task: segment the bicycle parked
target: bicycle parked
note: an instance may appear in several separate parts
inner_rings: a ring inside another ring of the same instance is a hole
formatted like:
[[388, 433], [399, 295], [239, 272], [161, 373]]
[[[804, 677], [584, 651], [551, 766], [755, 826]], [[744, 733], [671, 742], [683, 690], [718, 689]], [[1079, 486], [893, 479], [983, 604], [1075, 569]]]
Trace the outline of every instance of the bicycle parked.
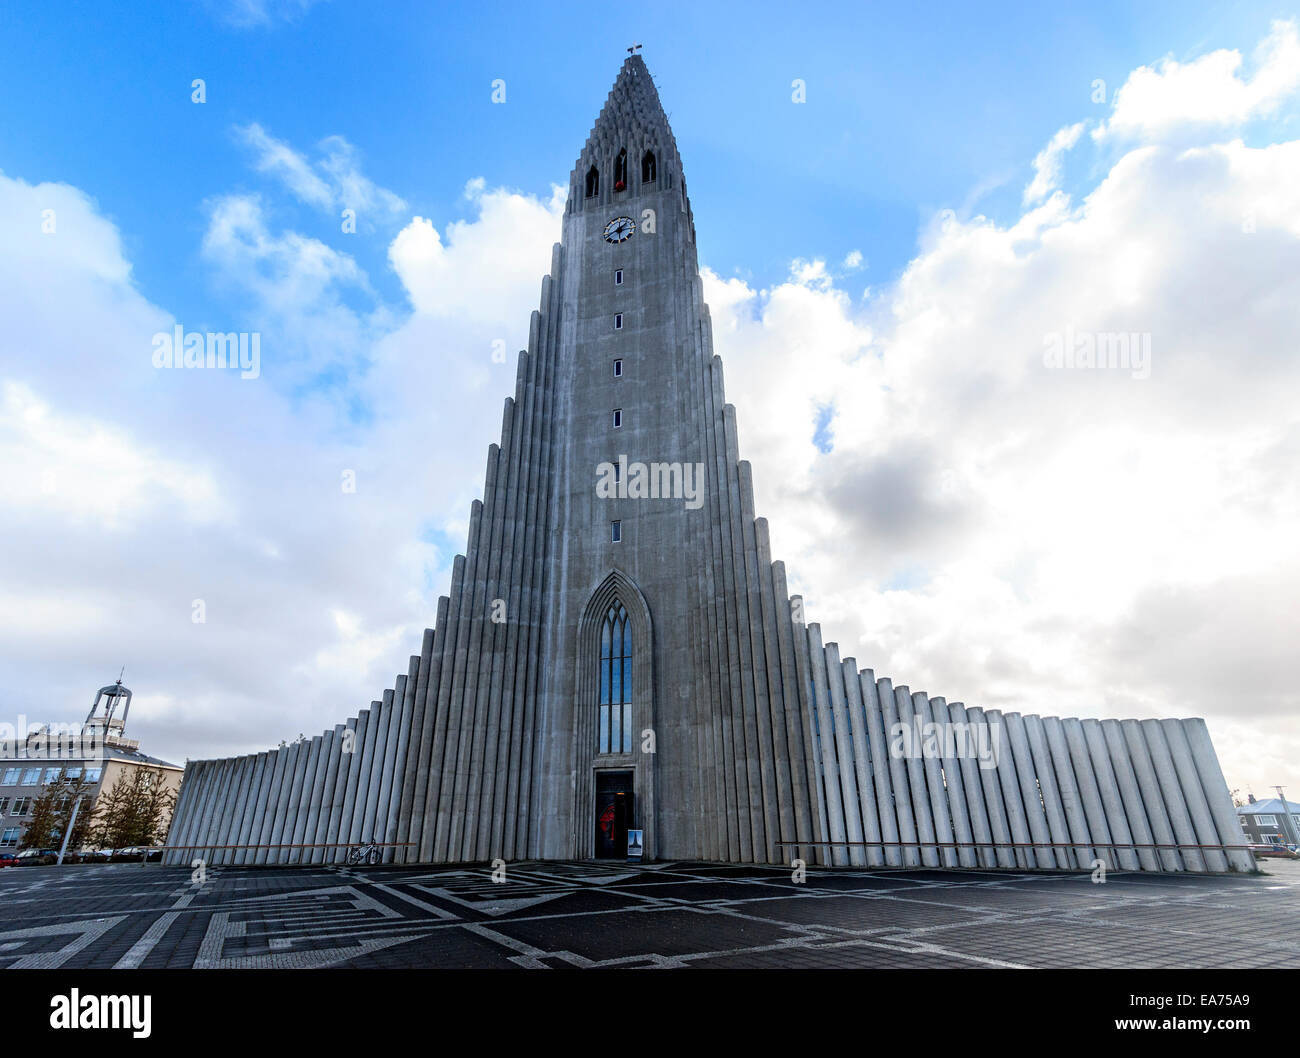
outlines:
[[357, 847], [349, 847], [345, 862], [349, 865], [359, 865], [363, 864], [376, 865], [380, 863], [383, 852], [377, 844], [371, 843]]

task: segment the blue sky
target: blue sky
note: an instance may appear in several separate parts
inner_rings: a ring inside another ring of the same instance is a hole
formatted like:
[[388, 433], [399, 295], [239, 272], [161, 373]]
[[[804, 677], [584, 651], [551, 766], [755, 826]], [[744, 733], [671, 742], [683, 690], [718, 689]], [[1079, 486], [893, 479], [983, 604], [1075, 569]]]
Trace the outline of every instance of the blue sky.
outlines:
[[[465, 529], [559, 224], [563, 185], [632, 41], [642, 42], [684, 158], [714, 336], [775, 553], [840, 652], [914, 687], [986, 707], [1087, 716], [1207, 716], [1234, 788], [1300, 782], [1294, 599], [1300, 592], [1300, 350], [1300, 18], [1282, 4], [746, 5], [742, 18], [714, 4], [609, 5], [592, 14], [531, 5], [440, 6], [339, 0], [185, 0], [115, 4], [22, 1], [0, 7], [0, 320], [0, 465], [9, 469], [0, 561], [0, 718], [74, 719], [125, 661], [134, 727], [149, 751], [175, 760], [253, 751], [336, 723], [390, 687], [433, 616]], [[151, 337], [176, 327], [262, 335], [260, 379], [152, 368]], [[1147, 335], [1153, 370], [1142, 374], [1048, 370], [1044, 340], [1065, 331]], [[357, 234], [341, 232], [339, 207], [363, 201]], [[205, 80], [207, 102], [190, 102], [193, 79]]]
[[[1006, 4], [755, 4], [739, 20], [720, 4], [606, 5], [589, 28], [536, 4], [440, 5], [412, 2], [267, 3], [267, 21], [239, 25], [240, 3], [163, 0], [139, 3], [12, 3], [5, 6], [0, 91], [10, 102], [0, 133], [0, 165], [27, 181], [62, 180], [90, 190], [123, 232], [142, 291], [190, 318], [208, 316], [217, 297], [195, 252], [205, 225], [203, 200], [237, 186], [260, 186], [230, 129], [257, 121], [276, 138], [301, 146], [342, 134], [361, 152], [367, 173], [439, 226], [466, 214], [463, 185], [475, 175], [543, 197], [552, 182], [563, 183], [631, 41], [641, 41], [678, 137], [697, 217], [703, 263], [761, 286], [783, 278], [793, 257], [840, 258], [856, 247], [867, 257], [866, 283], [894, 278], [916, 249], [918, 226], [942, 208], [1006, 219], [1017, 206], [1030, 159], [1058, 126], [1097, 114], [1090, 87], [1100, 77], [1114, 90], [1132, 68], [1166, 54], [1180, 57], [1213, 46], [1248, 50], [1285, 5], [1160, 3]], [[400, 298], [400, 287], [382, 263], [390, 228], [353, 249], [380, 293]], [[792, 106], [790, 82], [798, 76], [808, 83], [808, 104]], [[338, 243], [336, 226], [317, 216], [309, 233]], [[190, 103], [190, 82], [200, 76], [208, 85], [205, 106]], [[490, 103], [491, 82], [507, 83], [507, 105]]]

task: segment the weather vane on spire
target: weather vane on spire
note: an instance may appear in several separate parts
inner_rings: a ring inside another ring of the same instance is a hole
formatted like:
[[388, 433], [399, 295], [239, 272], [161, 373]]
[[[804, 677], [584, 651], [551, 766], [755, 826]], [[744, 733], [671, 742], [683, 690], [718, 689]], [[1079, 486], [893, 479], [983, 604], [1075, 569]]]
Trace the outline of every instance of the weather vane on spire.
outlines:
[[626, 49], [629, 55], [632, 55], [641, 50], [642, 46], [640, 43], [635, 43], [631, 46]]

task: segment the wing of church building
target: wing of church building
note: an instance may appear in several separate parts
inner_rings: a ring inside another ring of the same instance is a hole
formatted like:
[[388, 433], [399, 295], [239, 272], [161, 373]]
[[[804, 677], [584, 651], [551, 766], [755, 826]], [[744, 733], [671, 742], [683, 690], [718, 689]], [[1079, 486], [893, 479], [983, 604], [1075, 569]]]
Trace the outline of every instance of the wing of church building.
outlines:
[[750, 464], [739, 457], [735, 410], [727, 403], [699, 275], [693, 218], [675, 141], [646, 64], [635, 53], [626, 60], [572, 173], [562, 232], [504, 411], [499, 443], [489, 448], [483, 498], [472, 505], [466, 553], [454, 560], [450, 589], [409, 668], [367, 709], [317, 737], [256, 755], [189, 762], [168, 843], [170, 862], [314, 863], [343, 861], [349, 846], [377, 843], [384, 861], [434, 863], [625, 856], [629, 831], [640, 831], [645, 858], [780, 863], [796, 858], [836, 865], [1088, 869], [1099, 859], [1118, 870], [1253, 870], [1213, 746], [1202, 719], [1080, 720], [982, 710], [891, 683], [839, 653], [788, 592], [784, 565], [771, 557], [766, 520], [755, 515]]

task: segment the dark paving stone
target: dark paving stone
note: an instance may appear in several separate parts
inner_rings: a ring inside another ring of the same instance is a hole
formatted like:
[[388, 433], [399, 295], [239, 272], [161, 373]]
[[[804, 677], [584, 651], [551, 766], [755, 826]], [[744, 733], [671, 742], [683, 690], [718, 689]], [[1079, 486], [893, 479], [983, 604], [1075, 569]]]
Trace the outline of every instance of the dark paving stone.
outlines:
[[803, 885], [794, 883], [788, 868], [678, 862], [659, 865], [608, 863], [511, 863], [505, 884], [494, 884], [488, 866], [339, 868], [215, 867], [202, 887], [192, 886], [189, 869], [131, 864], [0, 870], [0, 967], [313, 967], [568, 967], [579, 965], [741, 967], [919, 967], [998, 965], [1033, 967], [1300, 967], [1300, 944], [1285, 927], [1300, 913], [1300, 865], [1271, 865], [1267, 874], [1224, 877], [1111, 873], [1099, 886], [1088, 875], [811, 868]]

